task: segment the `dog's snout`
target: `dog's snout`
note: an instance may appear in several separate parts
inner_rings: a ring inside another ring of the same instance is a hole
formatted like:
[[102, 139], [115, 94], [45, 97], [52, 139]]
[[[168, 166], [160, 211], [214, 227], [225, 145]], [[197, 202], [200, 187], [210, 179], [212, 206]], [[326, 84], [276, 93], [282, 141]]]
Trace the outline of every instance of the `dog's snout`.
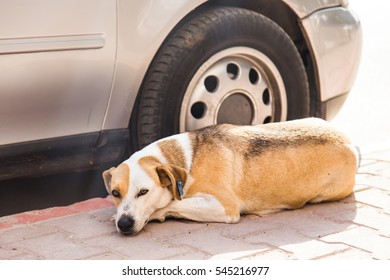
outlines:
[[122, 233], [126, 235], [130, 235], [133, 234], [134, 219], [131, 217], [126, 215], [122, 215], [120, 219], [118, 220], [117, 225], [119, 229], [121, 232]]

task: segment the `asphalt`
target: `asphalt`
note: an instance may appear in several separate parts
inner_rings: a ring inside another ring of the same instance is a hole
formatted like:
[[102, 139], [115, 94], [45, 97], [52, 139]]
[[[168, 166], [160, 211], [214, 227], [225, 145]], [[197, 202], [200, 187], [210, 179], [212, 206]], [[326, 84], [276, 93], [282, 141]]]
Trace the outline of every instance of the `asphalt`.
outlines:
[[301, 260], [376, 259], [390, 260], [390, 145], [363, 153], [361, 165], [356, 176], [356, 185], [354, 194], [341, 201], [337, 202], [308, 205], [298, 210], [286, 211], [261, 217], [251, 215], [242, 217], [241, 221], [237, 224], [200, 223], [182, 220], [168, 220], [163, 223], [150, 223], [135, 237], [127, 237], [118, 233], [111, 218], [115, 210], [110, 198], [95, 198], [64, 207], [57, 207], [0, 217], [0, 260], [27, 260], [46, 259], [75, 260], [96, 259], [179, 260], [235, 259], [248, 260], [256, 259], [273, 260], [286, 260], [297, 259]]

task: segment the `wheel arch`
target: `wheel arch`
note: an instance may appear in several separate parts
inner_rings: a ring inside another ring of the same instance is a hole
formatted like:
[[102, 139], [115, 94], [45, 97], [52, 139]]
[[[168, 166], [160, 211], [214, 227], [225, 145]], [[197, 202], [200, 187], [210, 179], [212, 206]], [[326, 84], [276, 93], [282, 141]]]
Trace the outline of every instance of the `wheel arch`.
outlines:
[[[189, 11], [176, 24], [167, 35], [158, 48], [158, 51], [165, 42], [178, 27], [202, 10], [212, 6], [229, 6], [247, 9], [261, 14], [269, 18], [275, 22], [287, 33], [294, 43], [303, 61], [308, 79], [310, 92], [310, 115], [312, 116], [323, 117], [319, 100], [320, 100], [319, 84], [315, 61], [312, 56], [310, 49], [299, 23], [299, 16], [295, 11], [282, 0], [274, 1], [276, 0], [209, 0], [199, 4], [195, 9]], [[140, 94], [145, 78], [157, 52], [150, 61], [142, 81], [137, 88], [137, 98]], [[131, 118], [135, 118], [135, 111], [133, 107]], [[135, 102], [135, 107], [137, 104], [137, 100]]]
[[303, 61], [308, 79], [310, 94], [310, 116], [324, 117], [320, 101], [320, 89], [316, 64], [315, 59], [310, 49], [310, 44], [305, 36], [303, 28], [300, 24], [299, 10], [293, 10], [293, 6], [288, 5], [285, 0], [213, 0], [208, 3], [214, 5], [240, 7], [259, 13], [269, 18], [279, 25], [289, 36], [294, 43]]
[[[129, 126], [130, 132], [137, 131], [139, 104], [140, 96], [145, 84], [145, 82], [148, 78], [149, 73], [151, 73], [151, 67], [156, 59], [160, 56], [162, 48], [169, 41], [179, 28], [195, 17], [202, 13], [203, 10], [214, 7], [233, 7], [242, 8], [266, 16], [278, 24], [286, 33], [300, 52], [304, 48], [300, 46], [305, 43], [299, 27], [298, 18], [295, 14], [284, 2], [276, 1], [269, 2], [269, 0], [252, 0], [240, 1], [232, 0], [228, 1], [212, 0], [203, 3], [191, 11], [178, 22], [161, 43], [161, 44], [150, 63], [142, 82], [138, 90], [137, 99], [132, 114]], [[305, 63], [303, 58], [305, 70], [306, 72], [309, 64]], [[309, 115], [313, 115], [312, 111], [315, 111], [310, 108]], [[303, 51], [299, 53], [302, 59]], [[315, 98], [310, 97], [310, 101], [315, 100]], [[145, 103], [143, 100], [142, 106], [145, 107]], [[161, 69], [157, 72], [161, 73]], [[268, 3], [274, 3], [271, 5]], [[312, 89], [310, 92], [314, 92]], [[150, 108], [147, 106], [149, 111]], [[276, 2], [280, 4], [275, 4]]]

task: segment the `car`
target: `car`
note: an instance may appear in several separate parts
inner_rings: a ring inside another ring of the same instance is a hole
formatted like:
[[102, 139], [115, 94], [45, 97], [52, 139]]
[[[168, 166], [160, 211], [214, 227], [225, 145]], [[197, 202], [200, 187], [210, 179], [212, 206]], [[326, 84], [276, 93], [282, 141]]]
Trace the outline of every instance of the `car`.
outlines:
[[66, 171], [98, 168], [107, 163], [119, 162], [135, 151], [162, 137], [219, 123], [248, 125], [297, 119], [312, 116], [330, 120], [341, 107], [353, 85], [359, 65], [362, 45], [361, 23], [345, 0], [180, 0], [65, 0], [3, 0], [0, 15], [0, 180], [28, 176], [39, 176]]

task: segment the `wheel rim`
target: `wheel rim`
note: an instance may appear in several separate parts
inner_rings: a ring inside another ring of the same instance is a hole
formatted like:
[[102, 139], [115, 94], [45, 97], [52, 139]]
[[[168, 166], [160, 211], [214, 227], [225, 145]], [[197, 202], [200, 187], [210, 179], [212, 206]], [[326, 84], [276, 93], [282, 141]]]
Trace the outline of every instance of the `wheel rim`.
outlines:
[[215, 124], [226, 123], [245, 125], [264, 123], [287, 120], [287, 101], [285, 87], [280, 74], [274, 63], [262, 53], [254, 49], [245, 47], [234, 47], [218, 52], [201, 65], [191, 80], [183, 98], [180, 114], [180, 132], [188, 131]]

